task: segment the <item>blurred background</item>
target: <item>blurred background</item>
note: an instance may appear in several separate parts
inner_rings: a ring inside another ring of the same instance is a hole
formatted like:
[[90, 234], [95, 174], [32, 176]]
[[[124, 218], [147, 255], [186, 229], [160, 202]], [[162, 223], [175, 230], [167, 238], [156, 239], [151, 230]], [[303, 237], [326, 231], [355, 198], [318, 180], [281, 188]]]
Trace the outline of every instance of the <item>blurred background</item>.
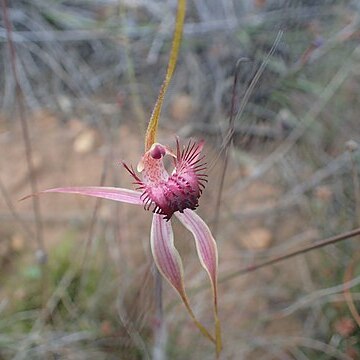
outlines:
[[[159, 142], [174, 148], [176, 134], [181, 138], [205, 138], [209, 181], [197, 211], [215, 232], [219, 249], [220, 307], [224, 344], [222, 359], [360, 359], [359, 303], [360, 299], [359, 236], [242, 276], [237, 273], [242, 268], [360, 226], [360, 189], [359, 180], [360, 4], [359, 0], [189, 0], [178, 66], [165, 101], [160, 124]], [[135, 206], [70, 195], [45, 194], [34, 206], [33, 200], [17, 201], [32, 192], [32, 184], [41, 189], [63, 186], [100, 185], [132, 187], [132, 180], [120, 164], [121, 160], [136, 166], [143, 151], [144, 132], [166, 70], [177, 2], [173, 0], [96, 0], [78, 1], [14, 0], [1, 3], [0, 30], [0, 272], [0, 359], [214, 359], [214, 348], [197, 330], [171, 287], [164, 283], [164, 299], [167, 333], [163, 340], [162, 357], [153, 358], [155, 318], [153, 267], [149, 244], [151, 214]], [[183, 258], [187, 286], [194, 311], [207, 327], [213, 326], [209, 284], [195, 253], [193, 239], [174, 219], [175, 243]], [[234, 131], [221, 199], [217, 205], [224, 165], [223, 141], [228, 131], [232, 95], [235, 99]], [[10, 28], [17, 62], [12, 61], [7, 32]], [[239, 75], [235, 94], [233, 88], [235, 71]], [[6, 25], [5, 12], [12, 25]], [[33, 168], [29, 177], [29, 160]]]

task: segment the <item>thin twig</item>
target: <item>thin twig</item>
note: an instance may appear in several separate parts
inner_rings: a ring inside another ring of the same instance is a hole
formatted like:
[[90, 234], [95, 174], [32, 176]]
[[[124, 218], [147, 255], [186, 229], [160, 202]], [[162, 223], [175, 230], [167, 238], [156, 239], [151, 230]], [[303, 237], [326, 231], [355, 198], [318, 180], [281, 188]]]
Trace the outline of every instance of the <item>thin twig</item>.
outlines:
[[360, 184], [357, 166], [355, 156], [358, 155], [358, 146], [356, 143], [356, 147], [350, 150], [350, 154], [352, 170], [352, 176], [354, 192], [355, 206], [356, 212], [355, 210], [356, 218], [355, 222], [357, 226], [360, 226]]
[[237, 62], [235, 68], [235, 73], [234, 77], [232, 94], [230, 114], [229, 123], [228, 135], [229, 141], [225, 146], [225, 158], [222, 171], [221, 172], [221, 178], [219, 186], [219, 190], [217, 194], [213, 226], [213, 233], [216, 238], [219, 216], [222, 194], [226, 172], [228, 164], [229, 154], [229, 149], [232, 144], [235, 124], [234, 119], [235, 100], [237, 95], [236, 91], [238, 78], [238, 72], [240, 64], [250, 60], [246, 58], [240, 58]]
[[290, 133], [286, 140], [261, 163], [252, 173], [252, 174], [232, 188], [231, 191], [241, 191], [245, 189], [254, 182], [253, 181], [261, 177], [288, 153], [304, 134], [318, 117], [323, 110], [348, 77], [352, 70], [353, 56], [356, 54], [360, 47], [357, 47], [347, 61], [342, 65], [329, 83], [320, 93], [319, 100], [312, 105], [303, 118], [301, 122], [295, 130]]
[[[32, 193], [37, 193], [37, 182], [35, 174], [32, 151], [32, 145], [30, 139], [28, 125], [25, 113], [22, 88], [19, 81], [16, 64], [16, 53], [12, 38], [12, 26], [8, 16], [7, 5], [7, 0], [2, 0], [2, 8], [8, 43], [10, 54], [10, 58], [11, 66], [15, 82], [16, 92], [16, 98], [19, 110], [19, 114], [21, 125], [23, 139], [25, 147], [25, 153], [30, 181]], [[35, 216], [36, 230], [36, 238], [39, 256], [38, 259], [41, 262], [46, 261], [46, 257], [45, 252], [42, 233], [42, 223], [39, 200], [36, 196], [32, 198], [33, 210]]]
[[[93, 210], [89, 227], [88, 234], [83, 252], [80, 260], [78, 269], [81, 274], [80, 285], [77, 294], [80, 294], [85, 285], [86, 281], [86, 273], [84, 268], [85, 262], [88, 257], [89, 249], [93, 239], [95, 226], [97, 222], [98, 218], [98, 212], [100, 208], [102, 200], [101, 198], [97, 198]], [[106, 179], [109, 156], [107, 156], [104, 161], [103, 167], [100, 179], [100, 184], [98, 185], [103, 187]]]
[[[280, 262], [311, 251], [317, 249], [354, 237], [360, 234], [360, 227], [355, 229], [347, 232], [325, 239], [319, 241], [295, 251], [289, 252], [283, 255], [277, 256], [269, 260], [243, 268], [237, 271], [226, 274], [220, 277], [218, 282], [223, 283], [228, 281], [238, 276], [241, 276], [268, 266], [276, 264]], [[191, 290], [192, 294], [195, 294], [207, 288], [203, 284]], [[174, 301], [168, 305], [168, 309], [172, 308], [172, 307], [180, 301]]]
[[340, 284], [327, 288], [320, 289], [312, 292], [300, 298], [290, 305], [274, 314], [270, 315], [265, 314], [264, 319], [265, 320], [275, 319], [279, 319], [279, 317], [284, 317], [292, 315], [296, 311], [308, 305], [313, 306], [318, 300], [328, 296], [342, 292], [344, 288], [344, 286], [350, 289], [360, 284], [360, 276], [350, 280], [344, 284]]
[[69, 286], [75, 277], [77, 273], [73, 269], [69, 269], [62, 278], [59, 283], [57, 287], [51, 296], [47, 301], [41, 312], [41, 314], [39, 315], [28, 333], [27, 337], [18, 343], [17, 351], [12, 359], [16, 360], [21, 360], [27, 358], [28, 351], [32, 344], [33, 340], [33, 336], [37, 334], [44, 325], [49, 317], [53, 312]]
[[[267, 65], [270, 59], [274, 53], [280, 42], [283, 35], [283, 31], [279, 31], [270, 50], [261, 64], [245, 93], [240, 105], [239, 109], [234, 120], [232, 120], [234, 124], [239, 122], [242, 116], [251, 96]], [[229, 131], [223, 142], [222, 149], [226, 148], [226, 147], [233, 137], [233, 131]]]
[[[137, 83], [135, 70], [133, 61], [131, 57], [130, 47], [128, 45], [129, 42], [127, 36], [127, 30], [123, 36], [125, 36], [124, 46], [125, 56], [127, 68], [126, 74], [128, 78], [130, 89], [132, 106], [138, 122], [140, 131], [143, 132], [146, 130], [146, 120], [145, 122], [146, 117], [141, 99], [139, 95], [139, 89]], [[127, 17], [126, 12], [127, 11], [125, 7], [120, 5], [120, 14], [121, 20], [125, 25]]]
[[270, 58], [275, 51], [281, 39], [283, 32], [279, 31], [275, 40], [269, 52], [257, 71], [244, 95], [235, 118], [233, 117], [235, 105], [236, 89], [238, 74], [238, 68], [241, 63], [248, 60], [243, 58], [242, 58], [237, 61], [233, 86], [232, 98], [228, 132], [224, 139], [223, 143], [220, 150], [215, 159], [211, 161], [212, 165], [211, 170], [220, 157], [223, 151], [225, 151], [225, 159], [223, 168], [216, 202], [214, 218], [214, 234], [216, 235], [219, 217], [220, 205], [228, 162], [229, 149], [233, 140], [235, 126], [235, 122], [239, 122], [244, 112], [246, 106], [254, 89], [265, 69]]
[[9, 195], [7, 190], [1, 179], [0, 180], [0, 191], [11, 214], [15, 221], [19, 223], [22, 228], [23, 231], [29, 239], [32, 239], [34, 235], [32, 231], [31, 231], [26, 223], [21, 217], [16, 210], [11, 199], [10, 195]]
[[274, 258], [254, 265], [248, 266], [244, 268], [234, 272], [228, 274], [220, 278], [219, 282], [224, 282], [229, 280], [235, 277], [246, 274], [267, 266], [273, 265], [284, 260], [286, 260], [301, 254], [304, 254], [313, 250], [321, 248], [326, 246], [332, 244], [360, 235], [360, 228], [356, 228], [356, 229], [322, 240], [310, 245], [304, 247], [298, 250], [278, 256]]
[[343, 290], [347, 305], [351, 313], [359, 328], [360, 328], [360, 316], [358, 311], [354, 303], [354, 301], [350, 288], [349, 284], [351, 280], [353, 277], [354, 266], [358, 261], [359, 260], [359, 256], [358, 256], [350, 263], [345, 272], [344, 279], [344, 288]]
[[[357, 226], [360, 226], [360, 185], [359, 178], [356, 165], [356, 161], [355, 156], [358, 149], [358, 145], [355, 141], [350, 141], [346, 144], [350, 153], [352, 169], [352, 174], [354, 191], [355, 205], [356, 212], [355, 210], [356, 217], [355, 222]], [[354, 303], [353, 297], [349, 286], [347, 285], [353, 276], [354, 268], [354, 264], [358, 263], [360, 255], [358, 250], [354, 257], [354, 258], [348, 266], [345, 272], [344, 279], [344, 297], [345, 295], [347, 305], [354, 319], [360, 328], [360, 316], [358, 311]]]
[[336, 158], [330, 161], [323, 167], [314, 172], [312, 176], [308, 180], [296, 185], [290, 190], [280, 197], [282, 198], [271, 204], [267, 205], [266, 204], [250, 210], [243, 210], [239, 211], [234, 215], [236, 219], [253, 218], [256, 216], [265, 216], [271, 213], [284, 211], [284, 210], [301, 203], [304, 194], [317, 186], [334, 174], [341, 175], [348, 172], [349, 158], [349, 154], [346, 151]]
[[345, 354], [334, 346], [308, 337], [292, 336], [287, 335], [285, 336], [271, 336], [271, 335], [265, 338], [263, 337], [255, 337], [249, 338], [246, 340], [256, 347], [263, 347], [272, 346], [276, 345], [285, 347], [287, 350], [289, 347], [300, 346], [319, 351], [320, 351], [329, 356], [327, 357], [332, 359], [347, 360], [351, 360], [351, 357]]

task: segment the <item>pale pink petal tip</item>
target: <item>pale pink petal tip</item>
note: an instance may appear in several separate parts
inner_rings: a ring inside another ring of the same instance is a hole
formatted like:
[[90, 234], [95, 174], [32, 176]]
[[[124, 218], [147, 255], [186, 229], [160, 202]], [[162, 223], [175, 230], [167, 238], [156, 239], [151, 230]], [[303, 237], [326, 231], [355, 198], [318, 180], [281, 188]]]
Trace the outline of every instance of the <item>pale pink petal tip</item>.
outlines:
[[42, 191], [37, 194], [31, 195], [24, 198], [23, 199], [44, 193], [63, 193], [83, 195], [88, 196], [101, 198], [106, 199], [138, 205], [142, 205], [142, 201], [140, 198], [141, 192], [131, 190], [127, 189], [112, 187], [103, 187], [89, 186], [87, 187], [75, 187], [55, 188]]

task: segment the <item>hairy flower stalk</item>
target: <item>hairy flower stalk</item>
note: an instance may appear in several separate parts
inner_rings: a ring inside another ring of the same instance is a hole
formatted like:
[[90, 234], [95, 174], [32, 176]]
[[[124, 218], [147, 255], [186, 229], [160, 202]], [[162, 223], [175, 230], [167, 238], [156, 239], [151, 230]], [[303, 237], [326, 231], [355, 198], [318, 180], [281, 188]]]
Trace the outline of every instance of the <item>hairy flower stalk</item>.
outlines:
[[[202, 153], [204, 142], [189, 141], [186, 146], [180, 146], [178, 138], [176, 142], [176, 152], [156, 142], [158, 124], [164, 97], [175, 68], [180, 45], [184, 21], [186, 4], [186, 0], [179, 0], [174, 34], [168, 68], [150, 119], [145, 138], [145, 152], [137, 166], [137, 171], [123, 162], [123, 165], [133, 178], [136, 190], [111, 187], [76, 187], [56, 188], [45, 190], [40, 193], [67, 193], [84, 195], [118, 201], [143, 206], [145, 210], [153, 212], [153, 217], [150, 235], [151, 250], [156, 265], [159, 271], [178, 293], [195, 324], [204, 335], [216, 345], [216, 352], [218, 357], [222, 347], [220, 325], [218, 317], [217, 283], [218, 263], [218, 256], [216, 243], [207, 225], [194, 211], [199, 205], [199, 200], [206, 183], [206, 164]], [[192, 310], [185, 290], [182, 261], [178, 252], [175, 247], [171, 222], [173, 215], [191, 232], [194, 238], [198, 256], [201, 264], [208, 274], [212, 288], [215, 325], [214, 336], [197, 320]], [[169, 156], [173, 159], [174, 167], [172, 173], [168, 173], [164, 166], [163, 160], [165, 156]]]

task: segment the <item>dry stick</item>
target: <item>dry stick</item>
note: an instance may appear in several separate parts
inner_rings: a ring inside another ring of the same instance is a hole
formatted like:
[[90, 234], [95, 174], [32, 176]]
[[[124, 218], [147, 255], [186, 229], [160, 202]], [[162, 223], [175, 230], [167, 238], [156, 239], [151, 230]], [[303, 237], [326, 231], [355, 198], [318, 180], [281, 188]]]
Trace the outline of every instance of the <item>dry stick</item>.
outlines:
[[236, 94], [237, 83], [240, 64], [250, 60], [246, 58], [240, 58], [237, 62], [235, 68], [235, 74], [233, 84], [231, 104], [229, 124], [229, 128], [227, 137], [230, 139], [229, 143], [225, 147], [225, 158], [221, 176], [220, 184], [215, 207], [215, 211], [213, 225], [213, 235], [216, 237], [218, 226], [221, 201], [226, 171], [227, 170], [229, 155], [229, 149], [232, 144], [234, 132], [234, 113]]
[[[90, 246], [93, 238], [95, 226], [97, 219], [98, 212], [101, 205], [102, 200], [101, 198], [97, 198], [94, 206], [92, 215], [89, 228], [88, 235], [85, 243], [85, 247], [82, 254], [79, 264], [78, 268], [81, 273], [80, 285], [77, 292], [78, 296], [83, 288], [84, 288], [86, 280], [84, 270], [85, 261], [86, 261]], [[104, 161], [103, 167], [100, 179], [100, 187], [104, 186], [106, 178], [107, 170], [108, 166], [109, 156], [107, 156]]]
[[[23, 139], [25, 147], [25, 152], [32, 193], [37, 193], [37, 183], [34, 168], [32, 152], [32, 148], [27, 121], [25, 114], [22, 89], [20, 85], [16, 65], [16, 53], [12, 38], [12, 26], [8, 16], [7, 5], [7, 0], [2, 0], [2, 8], [7, 37], [10, 53], [10, 60], [16, 88], [16, 98], [18, 105]], [[38, 249], [38, 261], [42, 263], [46, 262], [46, 257], [43, 240], [42, 231], [42, 224], [39, 200], [37, 197], [32, 197], [33, 211], [35, 216], [36, 230], [36, 238]]]
[[[344, 302], [345, 299], [343, 294], [340, 294], [344, 287], [354, 288], [360, 284], [360, 276], [357, 276], [348, 282], [344, 284], [340, 284], [326, 288], [315, 290], [304, 296], [294, 301], [293, 303], [282, 309], [272, 313], [263, 314], [260, 321], [263, 323], [266, 322], [290, 316], [299, 310], [306, 308], [313, 308], [327, 303], [336, 302]], [[359, 299], [358, 292], [356, 298]]]
[[[146, 117], [141, 99], [139, 95], [139, 89], [136, 77], [134, 64], [132, 60], [129, 44], [127, 32], [126, 30], [123, 35], [125, 38], [124, 45], [124, 49], [127, 68], [127, 72], [126, 75], [128, 79], [130, 88], [132, 106], [139, 125], [139, 130], [143, 133], [146, 129], [146, 125], [145, 121]], [[120, 4], [119, 9], [120, 17], [123, 24], [126, 24], [127, 9], [124, 4]]]
[[258, 165], [251, 175], [250, 175], [241, 182], [235, 185], [232, 191], [241, 191], [247, 188], [255, 180], [259, 178], [264, 174], [290, 151], [321, 113], [325, 107], [347, 78], [352, 68], [351, 66], [353, 61], [352, 57], [360, 49], [359, 45], [352, 53], [346, 62], [344, 62], [326, 87], [321, 92], [319, 96], [319, 100], [312, 105], [303, 117], [300, 123], [287, 137], [284, 142], [267, 157], [263, 162]]
[[214, 227], [213, 231], [216, 236], [217, 231], [220, 209], [220, 205], [223, 189], [225, 177], [226, 172], [228, 164], [229, 148], [231, 145], [233, 140], [235, 124], [235, 121], [239, 121], [243, 113], [251, 95], [254, 89], [265, 69], [268, 62], [270, 58], [273, 54], [277, 47], [281, 39], [283, 32], [279, 31], [275, 40], [269, 52], [256, 73], [254, 77], [250, 83], [249, 87], [245, 93], [241, 103], [235, 119], [233, 115], [234, 111], [237, 80], [238, 74], [238, 68], [241, 63], [248, 60], [244, 58], [239, 59], [236, 64], [231, 105], [231, 108], [229, 124], [229, 129], [227, 134], [224, 139], [223, 144], [219, 153], [212, 162], [214, 167], [222, 152], [225, 148], [225, 159], [220, 182], [219, 189], [216, 202], [214, 218]]
[[267, 266], [275, 264], [279, 262], [296, 256], [302, 254], [304, 254], [310, 251], [321, 248], [328, 245], [336, 243], [355, 236], [360, 235], [360, 228], [356, 228], [356, 229], [328, 238], [307, 246], [301, 249], [282, 255], [275, 257], [272, 259], [249, 266], [234, 272], [228, 274], [222, 277], [218, 282], [224, 282], [229, 280], [237, 276], [243, 275], [254, 271]]
[[211, 161], [212, 165], [209, 170], [211, 171], [220, 157], [223, 151], [225, 150], [225, 159], [223, 168], [216, 202], [214, 218], [214, 227], [213, 232], [216, 236], [218, 226], [221, 200], [226, 172], [228, 164], [229, 148], [232, 143], [235, 130], [235, 121], [239, 122], [240, 119], [244, 112], [245, 108], [254, 89], [265, 69], [267, 64], [277, 47], [284, 32], [279, 31], [271, 49], [257, 71], [244, 95], [235, 118], [233, 116], [235, 104], [235, 95], [237, 82], [238, 70], [240, 64], [248, 59], [242, 58], [237, 61], [234, 80], [229, 125], [229, 129], [217, 156]]
[[[358, 149], [358, 144], [350, 140], [347, 144], [348, 149], [350, 153], [351, 160], [352, 170], [353, 183], [354, 191], [356, 213], [356, 224], [360, 227], [360, 188], [359, 179], [356, 166], [355, 154]], [[359, 252], [358, 252], [347, 268], [344, 275], [344, 294], [346, 301], [348, 307], [350, 311], [358, 326], [360, 327], [360, 316], [358, 311], [354, 303], [353, 297], [349, 286], [347, 285], [353, 276], [354, 264], [358, 262], [359, 258]]]
[[[360, 235], [360, 228], [356, 228], [356, 229], [319, 241], [314, 244], [306, 246], [298, 250], [284, 254], [284, 255], [277, 256], [269, 260], [243, 268], [237, 271], [229, 273], [221, 277], [218, 282], [221, 283], [228, 281], [238, 276], [241, 276], [257, 270], [277, 263], [299, 255], [304, 254], [310, 251], [324, 247], [331, 244], [334, 244], [343, 240]], [[206, 286], [202, 285], [197, 287], [192, 290], [192, 294], [195, 294], [206, 288]], [[168, 305], [168, 309], [169, 309], [176, 305], [179, 301], [174, 301]]]
[[[46, 323], [48, 319], [48, 316], [52, 314], [58, 305], [64, 294], [72, 282], [76, 275], [75, 269], [68, 269], [67, 271], [60, 281], [55, 290], [49, 298], [46, 303], [39, 316], [38, 315], [28, 334], [23, 340], [19, 341], [17, 345], [16, 352], [12, 359], [15, 360], [22, 360], [27, 358], [28, 353], [28, 349], [32, 346], [34, 342], [34, 338], [39, 338], [35, 335], [40, 333], [39, 331]], [[43, 340], [46, 341], [45, 337]]]
[[[47, 320], [51, 315], [76, 276], [79, 270], [83, 268], [88, 252], [88, 249], [92, 239], [98, 211], [101, 203], [101, 199], [95, 199], [97, 200], [94, 207], [89, 230], [88, 236], [83, 253], [79, 262], [79, 265], [74, 267], [66, 272], [61, 279], [58, 286], [46, 303], [36, 321], [31, 329], [29, 337], [19, 344], [19, 349], [14, 358], [16, 360], [22, 360], [26, 354], [27, 350], [31, 345], [31, 334], [39, 331], [45, 324]], [[105, 159], [100, 181], [100, 186], [103, 186], [105, 181], [108, 158]], [[84, 284], [84, 276], [82, 276], [80, 280], [80, 285], [77, 294], [78, 296]]]
[[354, 303], [354, 301], [350, 288], [349, 283], [353, 277], [354, 265], [359, 260], [359, 256], [356, 256], [354, 260], [350, 263], [345, 272], [344, 279], [344, 296], [348, 307], [352, 315], [358, 326], [359, 328], [360, 326], [360, 316], [358, 311]]
[[360, 183], [357, 169], [355, 156], [357, 151], [356, 150], [358, 149], [355, 149], [350, 151], [351, 158], [352, 172], [353, 182], [354, 192], [356, 215], [356, 223], [359, 227], [360, 225]]
[[321, 341], [310, 338], [309, 337], [293, 336], [287, 334], [284, 336], [269, 335], [266, 337], [259, 337], [248, 335], [244, 340], [254, 348], [265, 348], [277, 346], [285, 347], [287, 349], [293, 348], [298, 346], [324, 352], [324, 354], [328, 355], [327, 359], [347, 360], [351, 360], [350, 356], [346, 355], [341, 351], [337, 349], [334, 345], [330, 345]]
[[1, 179], [0, 180], [0, 191], [11, 214], [15, 221], [19, 223], [22, 228], [23, 232], [29, 237], [29, 239], [33, 238], [34, 235], [26, 223], [17, 212], [14, 206], [10, 196], [6, 188]]
[[120, 320], [127, 334], [136, 347], [136, 349], [140, 352], [141, 358], [142, 359], [147, 360], [151, 360], [151, 357], [147, 347], [147, 345], [143, 337], [136, 328], [132, 321], [128, 318], [127, 312], [123, 310], [118, 306], [117, 310], [119, 317]]
[[316, 171], [308, 180], [296, 185], [273, 204], [269, 205], [264, 205], [259, 209], [255, 209], [247, 211], [241, 211], [236, 213], [235, 218], [239, 220], [256, 216], [264, 216], [275, 211], [279, 212], [297, 204], [300, 202], [304, 193], [312, 189], [325, 180], [334, 174], [340, 175], [345, 173], [347, 164], [350, 160], [347, 151], [329, 162], [322, 168]]
[[[233, 124], [240, 121], [240, 119], [243, 114], [250, 97], [254, 90], [267, 65], [270, 58], [274, 53], [283, 35], [283, 31], [279, 31], [273, 44], [269, 52], [264, 60], [261, 64], [244, 95], [242, 100], [238, 111], [234, 120], [233, 119]], [[234, 132], [234, 128], [232, 131], [230, 127], [229, 131], [224, 140], [218, 155], [212, 160], [212, 164], [216, 163], [224, 150], [228, 146], [232, 139]], [[214, 165], [210, 168], [212, 169]]]

